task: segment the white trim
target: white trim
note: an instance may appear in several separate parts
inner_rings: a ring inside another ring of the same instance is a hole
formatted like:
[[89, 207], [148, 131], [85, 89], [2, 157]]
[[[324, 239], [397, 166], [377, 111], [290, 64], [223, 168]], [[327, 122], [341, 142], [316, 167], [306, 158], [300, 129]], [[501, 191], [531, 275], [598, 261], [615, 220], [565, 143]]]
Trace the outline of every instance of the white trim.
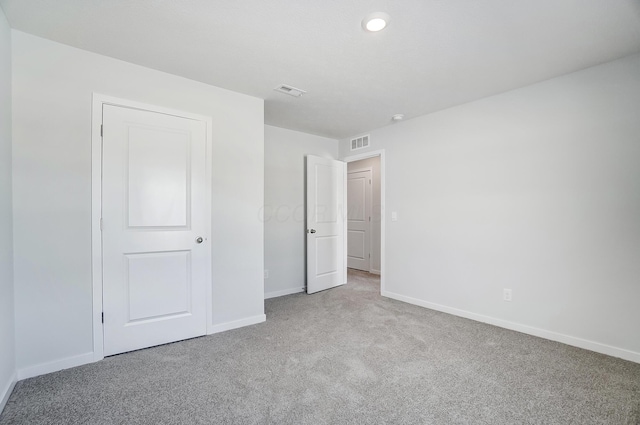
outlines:
[[1, 414], [17, 382], [17, 376], [16, 372], [13, 372], [6, 387], [5, 387], [3, 392], [0, 392], [0, 414]]
[[305, 287], [301, 287], [297, 288], [291, 288], [283, 290], [268, 292], [264, 294], [264, 298], [267, 299], [279, 297], [293, 294], [300, 293], [305, 291]]
[[378, 270], [374, 270], [373, 268], [370, 272], [371, 274], [380, 275], [381, 275], [381, 272]]
[[339, 161], [343, 167], [343, 199], [342, 203], [343, 225], [343, 284], [348, 284], [348, 242], [347, 238], [348, 234], [348, 213], [347, 215], [348, 202], [347, 195], [348, 191], [347, 187], [348, 181], [348, 167], [346, 162]]
[[92, 176], [92, 186], [91, 195], [92, 199], [91, 238], [92, 249], [91, 253], [92, 267], [93, 311], [92, 315], [93, 323], [93, 345], [94, 361], [98, 361], [104, 358], [102, 315], [102, 244], [100, 224], [101, 212], [102, 148], [101, 128], [102, 122], [102, 107], [105, 97], [94, 93], [92, 100], [92, 132], [91, 136]]
[[[91, 355], [94, 361], [102, 360], [104, 356], [102, 313], [102, 298], [103, 294], [102, 279], [102, 233], [100, 229], [102, 190], [102, 141], [101, 130], [103, 105], [112, 105], [127, 108], [145, 110], [204, 122], [206, 127], [206, 173], [207, 185], [205, 205], [208, 212], [207, 216], [211, 218], [212, 204], [211, 194], [212, 174], [212, 129], [213, 121], [210, 117], [139, 102], [93, 93], [92, 98], [91, 144], [92, 168], [92, 208], [91, 223], [92, 239], [91, 243], [93, 303], [93, 351]], [[212, 333], [213, 325], [211, 325], [213, 318], [212, 304], [211, 269], [206, 277], [208, 302], [206, 304], [207, 333]], [[205, 224], [205, 232], [211, 240], [211, 223], [209, 218]]]
[[[205, 177], [207, 184], [207, 198], [205, 201], [205, 207], [208, 212], [206, 226], [206, 231], [209, 236], [209, 240], [213, 241], [212, 228], [212, 218], [213, 214], [212, 205], [213, 201], [212, 197], [213, 189], [212, 191], [213, 180], [212, 176], [213, 160], [213, 121], [211, 117], [202, 117], [205, 121], [206, 140], [205, 155], [206, 160], [205, 173]], [[213, 279], [212, 275], [213, 271], [210, 266], [207, 272], [207, 278], [206, 293], [207, 299], [206, 306], [206, 319], [207, 327], [206, 332], [209, 333], [213, 320]], [[213, 251], [212, 243], [208, 243], [209, 249], [209, 253], [212, 259]]]
[[220, 324], [214, 324], [209, 327], [207, 334], [211, 334], [218, 333], [247, 326], [256, 324], [261, 323], [266, 321], [266, 314], [261, 314], [263, 315], [259, 315]]
[[18, 380], [21, 380], [62, 370], [83, 365], [94, 362], [94, 353], [92, 352], [49, 362], [42, 363], [22, 369], [18, 369], [17, 374]]
[[[381, 232], [380, 267], [379, 273], [381, 277], [381, 294], [385, 294], [386, 286], [385, 272], [386, 268], [386, 218], [385, 220], [386, 188], [385, 149], [381, 149], [341, 158], [347, 163], [379, 156], [380, 158], [380, 182], [381, 216]], [[346, 259], [346, 249], [345, 251], [345, 261]]]
[[[354, 169], [351, 171], [347, 170], [347, 174], [362, 172], [367, 171], [371, 171], [373, 175], [373, 167], [366, 167], [364, 168], [358, 168]], [[355, 162], [353, 161], [348, 161], [351, 162]]]
[[396, 300], [465, 318], [538, 337], [562, 343], [576, 347], [619, 358], [637, 363], [640, 363], [640, 353], [568, 335], [542, 329], [505, 320], [479, 314], [455, 308], [429, 302], [391, 292], [383, 291], [382, 295]]

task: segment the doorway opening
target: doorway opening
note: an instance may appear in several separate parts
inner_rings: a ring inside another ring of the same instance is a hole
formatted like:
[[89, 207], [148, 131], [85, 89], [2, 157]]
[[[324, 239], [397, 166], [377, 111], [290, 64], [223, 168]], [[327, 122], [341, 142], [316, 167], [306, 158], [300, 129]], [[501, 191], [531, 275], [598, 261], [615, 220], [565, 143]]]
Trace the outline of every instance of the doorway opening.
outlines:
[[349, 279], [356, 276], [361, 277], [371, 275], [372, 280], [377, 281], [375, 277], [380, 276], [380, 292], [384, 293], [384, 264], [385, 252], [384, 248], [385, 234], [384, 205], [385, 201], [384, 184], [384, 150], [343, 158], [347, 165], [347, 174], [345, 195], [346, 199], [347, 213], [345, 253]]

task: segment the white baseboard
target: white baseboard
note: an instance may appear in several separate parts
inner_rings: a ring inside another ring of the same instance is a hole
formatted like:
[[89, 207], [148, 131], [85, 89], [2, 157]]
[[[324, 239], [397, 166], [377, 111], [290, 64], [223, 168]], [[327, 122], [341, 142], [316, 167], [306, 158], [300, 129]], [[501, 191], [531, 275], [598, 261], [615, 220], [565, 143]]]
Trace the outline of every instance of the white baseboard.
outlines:
[[265, 293], [264, 298], [267, 299], [283, 296], [304, 292], [305, 291], [305, 287], [301, 287], [297, 288], [291, 288], [283, 290], [278, 291], [274, 291]]
[[381, 275], [381, 271], [372, 269], [369, 272], [369, 273], [377, 275]]
[[21, 380], [58, 371], [94, 362], [94, 353], [92, 352], [87, 353], [67, 358], [39, 364], [20, 369], [18, 369], [17, 374], [18, 380]]
[[14, 372], [10, 378], [9, 381], [0, 393], [0, 414], [1, 414], [14, 388], [17, 381], [17, 374]]
[[[6, 399], [12, 390], [16, 380], [22, 380], [66, 369], [83, 365], [97, 361], [93, 352], [87, 353], [67, 358], [39, 364], [20, 369], [18, 370], [13, 383], [8, 390], [8, 394], [5, 394]], [[265, 314], [211, 326], [207, 331], [207, 334], [211, 334], [255, 324], [263, 322], [267, 319]], [[3, 397], [3, 403], [6, 402], [4, 395]]]
[[[67, 358], [39, 364], [20, 369], [18, 369], [16, 376], [17, 380], [22, 380], [70, 368], [92, 363], [101, 359], [96, 359], [93, 352], [87, 353]], [[259, 323], [266, 321], [266, 315], [261, 315], [255, 316], [235, 321], [214, 325], [208, 328], [207, 334], [211, 334]]]
[[390, 298], [426, 308], [481, 322], [512, 330], [531, 335], [562, 343], [584, 349], [638, 363], [640, 363], [640, 353], [576, 337], [504, 320], [495, 318], [429, 302], [387, 291], [383, 291], [381, 295]]
[[234, 329], [259, 323], [266, 321], [266, 316], [267, 315], [263, 314], [234, 321], [228, 322], [212, 325], [207, 329], [207, 334], [212, 334]]

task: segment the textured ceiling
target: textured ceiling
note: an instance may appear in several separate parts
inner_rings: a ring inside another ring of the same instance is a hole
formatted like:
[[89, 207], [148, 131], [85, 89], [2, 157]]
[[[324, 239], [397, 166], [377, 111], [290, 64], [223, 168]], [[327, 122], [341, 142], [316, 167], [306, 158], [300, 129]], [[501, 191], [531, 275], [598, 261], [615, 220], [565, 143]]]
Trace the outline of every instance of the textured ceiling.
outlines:
[[[265, 99], [265, 123], [334, 138], [342, 138], [390, 124], [392, 114], [402, 113], [411, 118], [588, 67], [640, 51], [640, 0], [321, 0], [0, 0], [1, 5], [13, 28], [76, 47]], [[392, 16], [388, 28], [379, 33], [367, 33], [360, 28], [363, 16], [379, 10]], [[282, 82], [308, 91], [302, 98], [294, 98], [271, 90]]]

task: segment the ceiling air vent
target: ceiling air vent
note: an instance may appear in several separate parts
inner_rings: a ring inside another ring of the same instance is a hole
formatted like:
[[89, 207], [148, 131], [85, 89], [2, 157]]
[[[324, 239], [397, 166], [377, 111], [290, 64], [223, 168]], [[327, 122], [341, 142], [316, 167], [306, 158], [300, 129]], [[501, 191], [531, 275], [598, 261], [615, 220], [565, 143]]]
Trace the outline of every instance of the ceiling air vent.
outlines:
[[306, 91], [290, 86], [282, 84], [275, 88], [274, 89], [274, 90], [291, 96], [298, 97], [302, 96]]
[[351, 139], [351, 151], [356, 150], [364, 148], [369, 147], [370, 136], [369, 135], [365, 135], [357, 138]]

